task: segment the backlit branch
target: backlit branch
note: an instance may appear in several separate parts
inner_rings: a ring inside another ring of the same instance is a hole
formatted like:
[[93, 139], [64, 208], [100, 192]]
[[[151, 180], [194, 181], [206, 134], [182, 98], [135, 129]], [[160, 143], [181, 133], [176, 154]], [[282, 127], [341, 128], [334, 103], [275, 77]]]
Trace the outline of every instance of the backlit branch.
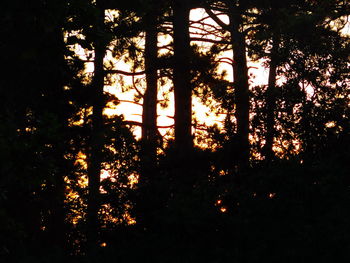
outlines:
[[144, 75], [145, 73], [145, 71], [135, 72], [130, 72], [119, 70], [105, 70], [105, 73], [108, 74], [119, 74], [129, 76], [137, 76]]

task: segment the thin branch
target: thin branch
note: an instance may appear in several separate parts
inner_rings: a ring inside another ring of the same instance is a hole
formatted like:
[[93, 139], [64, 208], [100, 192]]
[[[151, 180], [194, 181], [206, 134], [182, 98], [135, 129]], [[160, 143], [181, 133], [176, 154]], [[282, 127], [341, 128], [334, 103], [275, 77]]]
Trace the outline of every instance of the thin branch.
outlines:
[[218, 38], [222, 38], [222, 29], [219, 29], [215, 27], [211, 30], [207, 28], [195, 27], [191, 27], [191, 29], [198, 30], [200, 31], [198, 32], [189, 31], [191, 35], [198, 35], [205, 36], [212, 35]]
[[233, 65], [234, 61], [232, 58], [226, 57], [223, 57], [219, 58], [218, 62], [219, 60], [219, 62], [227, 60], [231, 63], [232, 63]]
[[234, 61], [232, 59], [228, 58], [221, 58], [216, 61], [215, 62], [221, 63], [225, 63], [230, 65], [231, 67], [234, 63]]
[[195, 37], [191, 37], [190, 40], [191, 41], [198, 41], [211, 43], [218, 44], [230, 44], [230, 42], [222, 40], [217, 40], [202, 38]]
[[199, 25], [193, 25], [195, 24], [190, 25], [190, 28], [193, 28], [203, 30], [203, 28], [213, 28], [218, 31], [222, 31], [222, 29], [217, 27], [216, 25], [206, 23], [203, 22], [199, 23], [195, 23]]
[[215, 13], [210, 10], [210, 8], [205, 8], [205, 10], [207, 13], [211, 18], [212, 19], [220, 26], [224, 29], [228, 31], [230, 31], [230, 29], [229, 24], [224, 23]]
[[119, 70], [105, 70], [105, 73], [108, 74], [119, 74], [129, 76], [137, 76], [145, 74], [145, 71], [135, 72], [130, 72]]
[[198, 20], [192, 21], [190, 21], [190, 26], [192, 26], [192, 24], [201, 23], [209, 18], [210, 18], [210, 16], [206, 16]]
[[[143, 123], [135, 121], [124, 121], [125, 124], [130, 125], [142, 127], [144, 126]], [[170, 125], [162, 126], [157, 126], [158, 129], [162, 129], [173, 128], [174, 126], [174, 124]]]
[[139, 96], [143, 98], [144, 96], [144, 95], [137, 87], [135, 81], [135, 75], [132, 75], [132, 81], [133, 87], [137, 92], [139, 95]]
[[174, 128], [175, 126], [173, 123], [172, 125], [162, 126], [157, 126], [158, 129], [165, 129]]
[[159, 46], [158, 45], [158, 49], [166, 49], [164, 48], [168, 49], [173, 46], [172, 45], [172, 43], [171, 45], [170, 43], [165, 45]]
[[144, 105], [142, 104], [134, 101], [126, 100], [118, 100], [120, 99], [116, 100], [119, 102], [126, 103], [131, 103], [142, 107]]
[[[225, 5], [221, 5], [221, 6], [218, 4], [214, 4], [210, 6], [211, 9], [215, 11], [223, 12], [223, 13], [227, 14], [228, 10], [228, 9]], [[207, 4], [205, 8], [209, 8], [209, 7]]]

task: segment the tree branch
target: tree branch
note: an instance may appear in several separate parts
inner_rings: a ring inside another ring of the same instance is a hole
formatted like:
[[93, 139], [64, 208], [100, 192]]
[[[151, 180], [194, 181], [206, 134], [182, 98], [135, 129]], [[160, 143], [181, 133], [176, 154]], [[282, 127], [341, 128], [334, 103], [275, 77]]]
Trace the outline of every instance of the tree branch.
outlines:
[[[143, 123], [135, 121], [124, 121], [125, 124], [130, 125], [136, 126], [143, 127]], [[174, 124], [170, 125], [164, 126], [157, 126], [158, 129], [160, 129], [173, 128], [174, 126]]]
[[212, 11], [209, 7], [206, 7], [205, 10], [210, 17], [212, 19], [220, 26], [224, 29], [228, 31], [230, 30], [230, 29], [229, 25], [225, 23], [213, 12]]
[[142, 104], [134, 101], [126, 100], [118, 100], [120, 99], [116, 100], [119, 102], [126, 103], [131, 103], [142, 107], [144, 105]]
[[145, 74], [145, 71], [135, 72], [130, 72], [119, 70], [105, 70], [105, 73], [108, 74], [119, 74], [129, 76], [137, 76]]
[[230, 42], [222, 40], [216, 40], [204, 38], [192, 37], [191, 36], [190, 41], [198, 41], [211, 43], [218, 44], [231, 44]]

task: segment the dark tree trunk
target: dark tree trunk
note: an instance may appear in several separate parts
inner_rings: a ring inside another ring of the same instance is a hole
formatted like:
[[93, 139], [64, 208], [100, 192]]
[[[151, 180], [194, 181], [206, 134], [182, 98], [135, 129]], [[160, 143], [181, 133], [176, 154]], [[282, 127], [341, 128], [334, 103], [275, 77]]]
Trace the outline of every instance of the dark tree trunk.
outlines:
[[158, 93], [157, 83], [158, 79], [156, 63], [158, 50], [157, 45], [157, 19], [155, 13], [151, 12], [147, 16], [146, 20], [147, 26], [145, 44], [145, 60], [146, 82], [147, 85], [144, 97], [143, 107], [142, 122], [142, 139], [145, 149], [144, 153], [148, 157], [144, 156], [150, 161], [151, 166], [153, 166], [155, 162], [156, 156], [157, 134], [157, 91]]
[[173, 0], [173, 17], [174, 39], [174, 67], [173, 78], [175, 98], [175, 141], [176, 147], [180, 152], [185, 153], [191, 150], [193, 143], [191, 131], [192, 111], [192, 105], [190, 75], [189, 55], [190, 51], [189, 24], [189, 19], [190, 7], [188, 1], [178, 0]]
[[145, 59], [146, 85], [146, 90], [144, 95], [142, 121], [142, 136], [141, 173], [139, 181], [140, 188], [139, 197], [137, 201], [137, 205], [139, 217], [137, 220], [138, 224], [145, 228], [148, 228], [154, 224], [153, 220], [154, 210], [157, 210], [158, 206], [159, 196], [154, 199], [157, 189], [153, 189], [157, 179], [157, 107], [158, 77], [156, 64], [158, 55], [157, 39], [158, 35], [157, 26], [157, 13], [153, 11], [145, 15], [146, 30], [145, 45]]
[[234, 62], [233, 66], [234, 84], [236, 104], [236, 111], [235, 115], [237, 122], [237, 134], [238, 154], [237, 158], [238, 168], [238, 174], [244, 173], [248, 167], [249, 163], [250, 146], [249, 141], [249, 93], [248, 72], [246, 54], [246, 49], [245, 36], [242, 29], [242, 18], [239, 9], [231, 6], [229, 15], [231, 30], [231, 40], [233, 48], [233, 56]]
[[266, 142], [264, 148], [265, 161], [269, 162], [274, 159], [275, 155], [273, 149], [273, 144], [275, 133], [275, 119], [276, 97], [276, 79], [278, 60], [277, 62], [278, 56], [278, 47], [279, 43], [275, 36], [272, 41], [272, 45], [270, 56], [270, 67], [269, 72], [267, 92], [266, 101], [266, 136], [265, 138]]
[[98, 14], [94, 29], [96, 38], [94, 42], [95, 53], [94, 64], [94, 74], [91, 88], [92, 90], [92, 123], [89, 152], [88, 155], [88, 192], [87, 219], [87, 243], [89, 251], [93, 255], [98, 244], [98, 239], [99, 225], [98, 214], [100, 203], [100, 194], [99, 190], [100, 184], [100, 177], [102, 160], [103, 138], [103, 118], [104, 98], [103, 94], [104, 84], [104, 74], [103, 61], [105, 54], [105, 44], [100, 34], [104, 29], [104, 10], [98, 6], [98, 1], [96, 11], [100, 14]]

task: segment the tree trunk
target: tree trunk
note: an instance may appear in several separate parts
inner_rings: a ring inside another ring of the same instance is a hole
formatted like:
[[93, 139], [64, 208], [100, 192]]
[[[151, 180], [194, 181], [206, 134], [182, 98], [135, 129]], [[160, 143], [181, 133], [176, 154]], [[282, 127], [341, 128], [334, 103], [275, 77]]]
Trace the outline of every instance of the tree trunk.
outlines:
[[248, 168], [249, 162], [250, 147], [249, 140], [249, 93], [248, 72], [246, 54], [246, 49], [245, 36], [242, 30], [242, 18], [239, 9], [231, 6], [229, 15], [231, 30], [231, 40], [233, 48], [233, 56], [234, 62], [233, 66], [234, 86], [235, 90], [236, 108], [235, 115], [237, 122], [238, 161], [237, 159], [238, 166], [238, 171], [239, 177]]
[[158, 90], [157, 83], [158, 79], [156, 63], [158, 54], [157, 41], [157, 20], [156, 15], [152, 12], [146, 17], [147, 26], [145, 44], [145, 60], [146, 82], [147, 87], [145, 92], [143, 105], [142, 124], [142, 140], [146, 149], [145, 153], [151, 164], [154, 164], [156, 157], [157, 128], [157, 94]]
[[157, 39], [158, 35], [157, 28], [157, 13], [153, 11], [146, 15], [145, 22], [147, 24], [145, 42], [145, 59], [146, 85], [146, 90], [144, 95], [142, 121], [142, 136], [141, 173], [139, 181], [140, 190], [137, 204], [139, 217], [137, 220], [142, 227], [147, 228], [153, 225], [153, 215], [158, 206], [158, 201], [154, 196], [157, 190], [153, 186], [157, 179], [157, 106], [158, 78], [156, 65], [158, 54]]
[[270, 162], [275, 157], [273, 149], [273, 144], [275, 133], [275, 118], [276, 96], [276, 79], [278, 60], [277, 62], [278, 56], [278, 46], [279, 44], [277, 38], [273, 36], [272, 46], [270, 56], [270, 67], [269, 71], [268, 84], [266, 102], [266, 136], [265, 138], [266, 142], [264, 148], [265, 161]]
[[102, 159], [103, 137], [103, 117], [104, 99], [103, 95], [104, 83], [104, 74], [103, 61], [105, 54], [105, 44], [100, 35], [104, 28], [104, 10], [98, 6], [98, 1], [96, 9], [98, 13], [97, 20], [95, 26], [96, 38], [94, 42], [95, 53], [94, 64], [94, 74], [91, 89], [92, 87], [92, 124], [88, 157], [88, 192], [87, 219], [87, 244], [89, 253], [93, 254], [96, 250], [98, 243], [99, 222], [98, 217], [100, 194], [99, 190], [100, 184], [100, 178]]
[[192, 150], [193, 143], [191, 131], [192, 113], [192, 105], [190, 75], [189, 55], [190, 51], [189, 24], [189, 17], [190, 9], [188, 1], [178, 0], [173, 0], [173, 19], [174, 41], [174, 66], [173, 79], [175, 98], [175, 143], [177, 150], [183, 153], [187, 153]]

